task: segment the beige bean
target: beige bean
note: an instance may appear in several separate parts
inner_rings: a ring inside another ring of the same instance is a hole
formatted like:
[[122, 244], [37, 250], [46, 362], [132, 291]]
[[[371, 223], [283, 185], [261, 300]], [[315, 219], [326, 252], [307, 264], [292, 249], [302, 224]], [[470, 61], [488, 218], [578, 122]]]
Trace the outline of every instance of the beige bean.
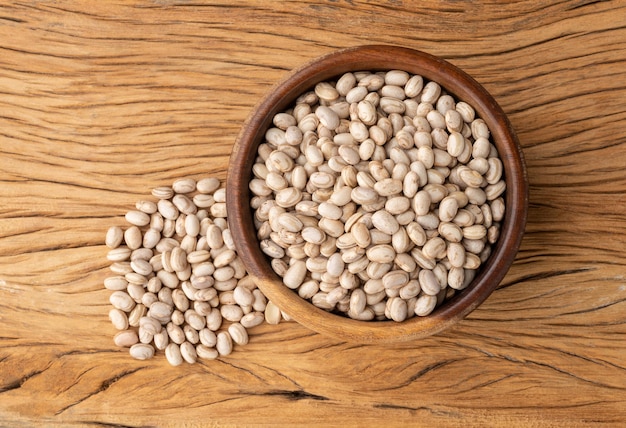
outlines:
[[155, 247], [161, 239], [161, 233], [157, 230], [153, 228], [149, 228], [143, 235], [142, 243], [144, 248], [151, 249]]
[[196, 363], [197, 359], [196, 347], [191, 342], [185, 341], [179, 347], [182, 358], [188, 363], [191, 364]]
[[469, 270], [477, 270], [481, 263], [481, 260], [479, 256], [470, 252], [467, 252], [466, 255], [465, 259], [465, 263], [463, 266], [464, 269]]
[[210, 212], [213, 217], [220, 218], [225, 218], [227, 217], [227, 213], [226, 204], [224, 203], [214, 203], [210, 208]]
[[428, 183], [423, 189], [429, 194], [431, 202], [435, 204], [440, 202], [444, 198], [448, 195], [448, 189], [444, 186], [440, 184]]
[[[335, 183], [335, 178], [332, 174], [325, 172], [313, 172], [309, 178], [309, 183], [314, 186], [318, 189], [327, 189], [333, 187]], [[296, 205], [293, 203], [287, 206]]]
[[352, 73], [348, 72], [343, 74], [337, 81], [335, 88], [339, 95], [346, 96], [350, 90], [354, 88], [356, 84], [356, 76]]
[[382, 278], [382, 282], [385, 289], [398, 289], [406, 285], [409, 280], [409, 276], [407, 272], [400, 270], [394, 270], [385, 274]]
[[322, 256], [317, 256], [313, 257], [309, 257], [305, 263], [307, 271], [312, 272], [317, 272], [321, 273], [326, 272], [328, 259]]
[[197, 194], [193, 196], [192, 202], [199, 208], [208, 208], [212, 206], [215, 202], [215, 201], [212, 195], [202, 194]]
[[139, 342], [139, 339], [136, 330], [124, 330], [115, 334], [113, 340], [116, 346], [123, 347], [130, 347]]
[[412, 204], [413, 209], [418, 216], [425, 215], [429, 212], [432, 201], [431, 200], [431, 196], [429, 192], [425, 190], [418, 191], [413, 199]]
[[405, 212], [410, 209], [411, 204], [411, 200], [407, 197], [403, 196], [396, 196], [388, 198], [385, 204], [385, 210], [393, 215], [397, 215]]
[[174, 192], [182, 194], [189, 193], [193, 192], [196, 188], [196, 181], [191, 178], [183, 178], [173, 181], [172, 188]]
[[130, 264], [133, 271], [141, 275], [146, 276], [150, 275], [153, 271], [152, 265], [147, 261], [142, 259], [131, 260]]
[[400, 100], [394, 97], [381, 97], [379, 103], [380, 108], [386, 113], [389, 114], [396, 113], [400, 114], [404, 113], [406, 107], [404, 103]]
[[119, 262], [129, 260], [131, 255], [131, 249], [127, 247], [123, 246], [122, 247], [118, 247], [111, 250], [107, 253], [107, 260], [114, 262]]
[[491, 201], [501, 196], [504, 192], [506, 188], [506, 184], [504, 180], [500, 180], [494, 184], [490, 184], [485, 187], [485, 193], [487, 200]]
[[170, 199], [174, 194], [173, 188], [165, 186], [160, 186], [162, 187], [157, 187], [153, 189], [152, 190], [152, 195], [160, 199]]
[[455, 108], [458, 113], [462, 116], [464, 122], [469, 123], [473, 121], [475, 117], [475, 113], [474, 109], [470, 105], [465, 102], [461, 101], [459, 101], [458, 103], [457, 101]]
[[249, 337], [245, 327], [239, 323], [232, 323], [228, 328], [228, 332], [231, 337], [233, 342], [239, 345], [246, 345], [249, 341]]
[[392, 236], [387, 233], [379, 230], [375, 228], [371, 229], [370, 228], [371, 245], [387, 244], [391, 243], [392, 239], [391, 237]]
[[[185, 335], [182, 328], [172, 322], [168, 322], [166, 325], [166, 330], [171, 341], [170, 345], [173, 343], [178, 345], [182, 344], [185, 340]], [[167, 353], [167, 347], [166, 350]]]
[[423, 254], [422, 250], [418, 248], [413, 248], [411, 251], [411, 255], [415, 260], [420, 268], [425, 269], [433, 269], [437, 263], [434, 259], [427, 257]]
[[396, 256], [396, 253], [392, 246], [385, 244], [381, 244], [379, 245], [375, 245], [370, 247], [366, 250], [366, 254], [368, 259], [373, 262], [382, 263], [392, 263]]
[[453, 108], [451, 108], [444, 113], [445, 117], [445, 122], [447, 130], [452, 133], [455, 132], [459, 133], [463, 130], [464, 122], [462, 115], [458, 111]]
[[504, 217], [505, 210], [505, 206], [503, 198], [499, 197], [491, 201], [490, 203], [492, 214], [493, 221], [498, 222], [502, 221]]
[[447, 250], [447, 257], [452, 267], [460, 267], [464, 266], [465, 262], [465, 249], [461, 243], [455, 242], [449, 242]]
[[432, 110], [427, 113], [426, 118], [428, 121], [432, 129], [442, 129], [446, 128], [446, 124], [444, 116], [438, 111], [436, 110]]
[[421, 288], [418, 280], [408, 280], [410, 281], [399, 290], [399, 297], [406, 300], [413, 298], [419, 295]]
[[323, 202], [319, 204], [317, 210], [320, 216], [335, 220], [339, 220], [342, 216], [343, 212], [341, 208], [334, 204], [330, 202]]
[[371, 204], [377, 201], [379, 194], [374, 189], [361, 186], [359, 186], [351, 190], [351, 197], [354, 202], [361, 205]]
[[142, 295], [141, 300], [141, 302], [143, 306], [147, 308], [150, 306], [154, 303], [158, 301], [158, 297], [155, 293], [151, 292], [146, 292]]
[[432, 295], [423, 294], [418, 297], [416, 302], [414, 311], [416, 316], [426, 316], [430, 314], [435, 309], [437, 302], [437, 297]]
[[480, 173], [469, 168], [467, 167], [461, 169], [458, 173], [459, 177], [467, 186], [476, 188], [481, 187], [484, 181], [483, 177]]
[[349, 287], [338, 286], [333, 288], [333, 289], [326, 293], [326, 302], [329, 307], [334, 307], [342, 300], [348, 295], [348, 291]]
[[392, 240], [391, 244], [394, 249], [396, 253], [404, 253], [408, 251], [413, 247], [412, 242], [405, 228], [401, 227], [392, 236]]
[[275, 325], [279, 323], [281, 319], [281, 312], [279, 308], [269, 300], [265, 309], [265, 319], [268, 324]]
[[490, 151], [491, 144], [488, 139], [484, 138], [476, 138], [472, 146], [472, 158], [488, 158]]
[[276, 193], [276, 197], [275, 199], [278, 206], [285, 208], [289, 208], [294, 206], [302, 200], [302, 192], [296, 188], [290, 187], [279, 191]]
[[451, 132], [449, 136], [448, 135], [447, 148], [446, 146], [447, 151], [452, 157], [456, 157], [460, 156], [465, 148], [465, 138], [458, 132]]
[[126, 312], [130, 312], [135, 306], [135, 302], [127, 292], [117, 290], [113, 292], [110, 296], [109, 300], [113, 307], [122, 311]]
[[396, 219], [388, 212], [384, 210], [375, 212], [372, 216], [372, 223], [375, 228], [387, 234], [391, 235], [397, 232], [400, 226]]
[[330, 236], [336, 238], [338, 238], [343, 235], [344, 229], [344, 225], [341, 221], [337, 220], [333, 220], [329, 218], [321, 218], [318, 224], [320, 229]]
[[487, 200], [487, 196], [485, 192], [482, 188], [477, 188], [467, 187], [464, 192], [467, 197], [468, 203], [474, 204], [476, 205], [480, 205], [484, 204]]
[[235, 304], [228, 304], [220, 306], [220, 310], [222, 317], [228, 321], [234, 322], [238, 322], [243, 316], [243, 311], [241, 307]]
[[132, 225], [140, 227], [149, 225], [151, 219], [149, 215], [141, 211], [137, 210], [129, 210], [125, 215], [126, 221]]
[[409, 78], [405, 84], [404, 89], [406, 96], [411, 98], [416, 97], [420, 94], [422, 90], [424, 85], [422, 76], [418, 75], [414, 75]]
[[139, 326], [149, 333], [153, 335], [161, 332], [162, 327], [160, 322], [156, 319], [149, 316], [142, 316], [139, 321]]
[[448, 273], [447, 280], [447, 284], [452, 288], [456, 290], [461, 290], [466, 287], [465, 280], [465, 270], [461, 267], [451, 267]]
[[445, 196], [439, 204], [439, 209], [438, 213], [439, 219], [443, 222], [449, 222], [453, 220], [457, 213], [459, 208], [459, 204], [456, 198], [452, 196]]
[[436, 230], [440, 222], [438, 216], [431, 212], [427, 213], [429, 214], [417, 216], [415, 220], [419, 225], [423, 227], [425, 231]]
[[143, 240], [142, 234], [140, 230], [137, 226], [131, 226], [124, 231], [124, 242], [126, 243], [127, 247], [133, 250], [140, 248], [142, 244]]
[[397, 322], [401, 322], [407, 319], [408, 314], [406, 301], [399, 297], [394, 297], [388, 300], [389, 312], [389, 317], [393, 320]]
[[244, 315], [240, 321], [241, 325], [246, 328], [251, 328], [262, 324], [265, 319], [264, 314], [258, 311], [254, 311]]
[[[370, 127], [369, 131], [369, 135], [373, 140], [377, 139], [372, 137], [372, 125], [376, 124], [378, 118], [375, 104], [369, 100], [363, 99], [358, 101], [357, 102], [357, 116], [360, 121], [364, 124]], [[355, 88], [354, 94], [350, 94], [355, 100], [362, 95], [362, 91]]]
[[197, 344], [195, 350], [196, 348], [196, 353], [198, 358], [205, 359], [210, 359], [210, 360], [218, 358], [219, 354], [219, 353], [215, 348], [206, 346], [202, 344]]
[[464, 238], [473, 240], [477, 240], [481, 239], [485, 237], [487, 232], [485, 226], [478, 224], [473, 225], [469, 226], [463, 228], [463, 234]]
[[165, 349], [165, 355], [167, 360], [170, 365], [174, 366], [178, 366], [183, 363], [183, 359], [180, 348], [179, 344], [175, 343], [169, 343]]
[[158, 350], [165, 350], [166, 348], [169, 344], [169, 337], [167, 332], [164, 328], [161, 331], [154, 335], [153, 339], [155, 348]]
[[139, 360], [144, 360], [149, 359], [153, 357], [155, 351], [153, 346], [149, 344], [142, 343], [138, 343], [131, 346], [129, 352], [132, 357]]
[[128, 329], [129, 324], [127, 316], [125, 312], [116, 308], [114, 308], [109, 311], [109, 318], [114, 327], [118, 330], [124, 330]]
[[[487, 241], [491, 244], [496, 244], [494, 243], [498, 240], [500, 233], [500, 229], [499, 225], [492, 225], [492, 226], [488, 228], [487, 235]], [[484, 249], [486, 250], [487, 248], [491, 248], [489, 247], [488, 247]]]
[[214, 307], [210, 313], [206, 317], [206, 327], [212, 331], [217, 331], [221, 327], [223, 320], [220, 309]]
[[[361, 160], [358, 148], [357, 146], [349, 144], [343, 144], [338, 149], [338, 153], [341, 158], [349, 165], [357, 165]], [[362, 135], [358, 132], [355, 132], [360, 141], [365, 140], [369, 135], [367, 132]]]
[[122, 276], [117, 276], [109, 277], [104, 280], [104, 285], [106, 289], [113, 291], [121, 291], [126, 290], [128, 285], [128, 281]]
[[315, 94], [322, 100], [329, 102], [336, 100], [339, 96], [339, 94], [335, 87], [331, 84], [327, 82], [321, 82], [316, 84], [314, 90]]
[[439, 234], [446, 240], [453, 243], [457, 242], [461, 242], [463, 238], [463, 232], [461, 228], [457, 224], [450, 222], [440, 222], [438, 229]]
[[260, 242], [260, 246], [261, 250], [267, 255], [273, 258], [277, 259], [281, 259], [285, 254], [285, 250], [277, 244], [270, 240], [266, 239]]
[[161, 322], [169, 320], [173, 311], [173, 304], [169, 304], [165, 302], [158, 301], [151, 304], [149, 308], [148, 315], [149, 316]]
[[425, 257], [432, 259], [439, 259], [445, 257], [446, 247], [446, 242], [441, 238], [436, 236], [428, 240], [423, 246], [422, 251]]
[[363, 248], [367, 248], [371, 243], [371, 236], [367, 225], [363, 223], [357, 222], [350, 230], [355, 242], [359, 247]]
[[352, 201], [352, 193], [353, 189], [347, 186], [339, 189], [335, 190], [331, 196], [328, 201], [340, 207], [342, 207]]
[[441, 87], [435, 81], [430, 81], [425, 84], [422, 89], [421, 94], [420, 101], [426, 103], [435, 104], [438, 98], [441, 93]]
[[211, 194], [215, 192], [219, 188], [221, 184], [219, 179], [215, 178], [204, 178], [197, 181], [196, 186], [197, 191], [203, 194]]
[[417, 267], [417, 263], [409, 253], [397, 253], [394, 262], [400, 269], [406, 272], [410, 273], [414, 271]]
[[288, 287], [292, 289], [298, 288], [302, 283], [305, 277], [307, 271], [305, 262], [297, 260], [291, 265], [283, 277], [283, 283]]
[[401, 193], [403, 189], [403, 183], [401, 180], [390, 178], [385, 178], [385, 179], [378, 181], [374, 184], [374, 189], [381, 196], [385, 197], [395, 195]]
[[427, 237], [425, 232], [423, 228], [419, 223], [415, 222], [411, 222], [406, 226], [406, 230], [408, 235], [411, 240], [415, 245], [422, 246], [426, 243]]
[[116, 248], [120, 246], [123, 241], [124, 237], [124, 233], [122, 229], [117, 226], [113, 226], [108, 229], [106, 234], [105, 241], [106, 246], [110, 248]]
[[471, 127], [472, 135], [474, 139], [483, 138], [488, 139], [490, 135], [490, 132], [488, 127], [484, 120], [479, 118], [475, 118], [471, 123]]

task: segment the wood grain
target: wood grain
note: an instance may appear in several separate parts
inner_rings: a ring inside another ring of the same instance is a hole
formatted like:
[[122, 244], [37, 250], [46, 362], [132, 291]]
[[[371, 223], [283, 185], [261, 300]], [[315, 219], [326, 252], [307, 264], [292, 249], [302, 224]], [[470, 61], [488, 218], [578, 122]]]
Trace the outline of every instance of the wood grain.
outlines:
[[[314, 425], [557, 426], [622, 425], [626, 419], [626, 216], [626, 86], [622, 75], [626, 65], [626, 5], [618, 1], [500, 2], [404, 1], [382, 2], [336, 1], [267, 2], [246, 0], [238, 2], [136, 1], [110, 3], [90, 1], [0, 2], [0, 426], [159, 426]], [[101, 282], [109, 274], [103, 235], [109, 225], [124, 224], [123, 214], [152, 189], [186, 175], [225, 177], [231, 148], [241, 124], [258, 101], [287, 71], [331, 50], [368, 43], [387, 43], [415, 48], [439, 55], [468, 72], [492, 93], [510, 118], [524, 149], [530, 181], [529, 221], [519, 255], [498, 290], [477, 310], [449, 332], [413, 343], [391, 346], [357, 346], [318, 335], [292, 322], [252, 329], [250, 344], [220, 360], [172, 368], [161, 355], [138, 363], [112, 344], [113, 328], [107, 319], [108, 295]]]

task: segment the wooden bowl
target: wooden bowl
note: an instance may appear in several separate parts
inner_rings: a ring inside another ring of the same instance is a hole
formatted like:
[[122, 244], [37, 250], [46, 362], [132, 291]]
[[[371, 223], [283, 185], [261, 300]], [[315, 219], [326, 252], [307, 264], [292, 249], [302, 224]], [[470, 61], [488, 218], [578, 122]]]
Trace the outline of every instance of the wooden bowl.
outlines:
[[[227, 197], [228, 221], [238, 253], [250, 274], [268, 299], [299, 323], [317, 332], [348, 341], [361, 343], [396, 342], [418, 339], [440, 332], [461, 320], [478, 306], [497, 288], [516, 256], [525, 227], [528, 207], [528, 185], [524, 161], [518, 140], [505, 114], [495, 100], [482, 86], [466, 73], [444, 60], [419, 51], [400, 47], [376, 45], [344, 49], [319, 58], [295, 70], [273, 88], [257, 106], [244, 124], [232, 150], [227, 178]], [[411, 318], [403, 322], [385, 321], [359, 321], [319, 309], [283, 284], [281, 279], [272, 269], [269, 260], [260, 249], [255, 230], [248, 186], [252, 176], [251, 170], [259, 145], [275, 114], [286, 110], [298, 96], [313, 88], [316, 83], [338, 77], [348, 71], [375, 71], [399, 69], [437, 82], [458, 100], [468, 102], [488, 125], [503, 164], [507, 188], [505, 193], [506, 213], [501, 223], [501, 232], [490, 257], [481, 267], [473, 281], [468, 287], [440, 305], [429, 316]]]

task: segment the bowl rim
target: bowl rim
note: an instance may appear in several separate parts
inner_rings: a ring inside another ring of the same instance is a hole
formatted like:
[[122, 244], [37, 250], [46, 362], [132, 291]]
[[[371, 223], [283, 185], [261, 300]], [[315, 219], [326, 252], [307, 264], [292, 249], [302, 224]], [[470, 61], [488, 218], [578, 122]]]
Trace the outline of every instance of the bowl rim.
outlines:
[[[490, 93], [470, 75], [443, 59], [419, 50], [393, 45], [363, 45], [335, 51], [312, 60], [290, 72], [272, 88], [258, 103], [243, 124], [232, 150], [226, 180], [228, 223], [237, 252], [249, 274], [266, 297], [297, 322], [319, 333], [350, 342], [367, 343], [401, 342], [426, 337], [445, 330], [471, 313], [497, 288], [516, 257], [525, 229], [528, 207], [528, 180], [524, 158], [518, 138], [505, 113]], [[349, 71], [385, 71], [395, 69], [403, 70], [437, 82], [458, 100], [468, 102], [488, 125], [491, 132], [491, 140], [496, 146], [503, 164], [506, 185], [505, 198], [505, 215], [501, 223], [501, 233], [487, 262], [483, 264], [470, 286], [458, 293], [426, 317], [414, 317], [400, 323], [393, 321], [358, 321], [320, 309], [284, 285], [260, 249], [254, 226], [248, 186], [257, 149], [274, 115], [292, 105], [296, 98], [319, 82], [338, 77]]]

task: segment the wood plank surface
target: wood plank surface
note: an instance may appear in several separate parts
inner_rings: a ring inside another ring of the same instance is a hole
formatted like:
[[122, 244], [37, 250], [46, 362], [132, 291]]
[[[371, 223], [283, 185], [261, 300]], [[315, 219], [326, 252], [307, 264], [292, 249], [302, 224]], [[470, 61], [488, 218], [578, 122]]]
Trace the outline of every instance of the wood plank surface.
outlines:
[[[0, 1], [0, 426], [187, 426], [324, 425], [341, 426], [624, 426], [626, 417], [626, 3], [619, 1], [355, 1], [161, 1]], [[441, 56], [471, 74], [493, 94], [510, 118], [524, 149], [530, 182], [529, 222], [519, 255], [498, 290], [470, 316], [449, 331], [418, 342], [399, 345], [357, 345], [326, 338], [292, 322], [254, 327], [249, 344], [218, 360], [171, 368], [160, 351], [153, 359], [138, 362], [111, 342], [115, 331], [108, 319], [110, 293], [102, 284], [109, 271], [103, 239], [108, 226], [125, 224], [123, 214], [157, 187], [184, 176], [225, 178], [230, 151], [241, 124], [266, 91], [291, 69], [334, 49], [372, 43], [398, 44]]]

